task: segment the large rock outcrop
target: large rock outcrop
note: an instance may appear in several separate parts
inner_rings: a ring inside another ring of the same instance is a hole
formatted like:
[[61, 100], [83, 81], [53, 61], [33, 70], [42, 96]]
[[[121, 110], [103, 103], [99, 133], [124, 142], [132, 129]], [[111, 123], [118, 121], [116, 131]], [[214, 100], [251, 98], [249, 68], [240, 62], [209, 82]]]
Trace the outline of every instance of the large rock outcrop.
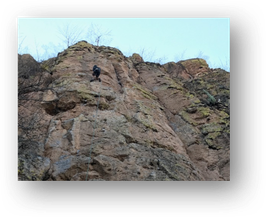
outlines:
[[[19, 180], [71, 180], [75, 181], [94, 180], [147, 180], [151, 181], [168, 180], [230, 180], [230, 112], [229, 73], [219, 69], [210, 69], [204, 59], [192, 59], [176, 63], [168, 63], [164, 65], [146, 62], [136, 53], [127, 59], [118, 49], [103, 46], [99, 47], [91, 45], [85, 41], [81, 41], [58, 54], [56, 58], [45, 61], [40, 64], [32, 78], [20, 78], [19, 89], [28, 91], [20, 91], [19, 100], [18, 176]], [[101, 82], [89, 82], [92, 78], [92, 69], [94, 65], [101, 67]]]

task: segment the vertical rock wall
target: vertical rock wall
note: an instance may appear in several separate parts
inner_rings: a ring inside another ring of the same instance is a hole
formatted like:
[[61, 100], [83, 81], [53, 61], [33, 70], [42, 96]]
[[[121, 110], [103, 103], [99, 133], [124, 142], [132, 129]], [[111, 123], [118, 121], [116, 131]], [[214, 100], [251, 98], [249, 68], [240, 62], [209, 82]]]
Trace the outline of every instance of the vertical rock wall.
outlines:
[[[147, 180], [151, 181], [162, 180], [230, 180], [230, 125], [229, 114], [230, 110], [229, 73], [210, 69], [204, 60], [196, 59], [162, 65], [144, 62], [139, 55], [135, 54], [128, 58], [123, 55], [118, 49], [103, 46], [97, 47], [82, 41], [58, 54], [57, 58], [43, 62], [39, 67], [43, 69], [36, 72], [35, 78], [40, 82], [35, 89], [29, 88], [30, 84], [38, 81], [32, 80], [25, 82], [26, 78], [21, 78], [19, 85], [20, 89], [27, 88], [27, 93], [22, 92], [19, 96], [19, 124], [18, 158], [19, 162], [19, 180], [71, 180], [75, 181], [94, 180]], [[95, 64], [101, 68], [101, 82], [89, 82], [92, 78], [92, 69]], [[29, 131], [27, 127], [20, 125], [21, 120], [26, 120], [35, 126]], [[203, 90], [208, 91], [218, 102], [211, 104]]]

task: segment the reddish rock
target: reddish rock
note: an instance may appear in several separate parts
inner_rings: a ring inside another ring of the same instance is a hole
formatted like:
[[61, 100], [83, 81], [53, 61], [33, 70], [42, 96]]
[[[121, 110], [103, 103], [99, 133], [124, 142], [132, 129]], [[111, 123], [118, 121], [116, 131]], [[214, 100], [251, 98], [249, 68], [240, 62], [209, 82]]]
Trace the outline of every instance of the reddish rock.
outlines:
[[[215, 78], [211, 83], [217, 86], [222, 79], [221, 84], [226, 88], [230, 77], [221, 77], [220, 72], [212, 72], [203, 60], [195, 59], [162, 65], [144, 62], [138, 54], [127, 59], [118, 49], [103, 46], [99, 47], [81, 41], [58, 54], [57, 58], [42, 63], [41, 70], [35, 68], [35, 74], [31, 79], [21, 78], [20, 90], [28, 90], [19, 92], [19, 180], [71, 180], [75, 181], [94, 180], [184, 180], [230, 180], [230, 129], [228, 92], [223, 89], [213, 89], [205, 82], [192, 82], [211, 73], [215, 73]], [[95, 64], [101, 68], [101, 83], [97, 81], [89, 82], [92, 78], [92, 68]], [[208, 96], [199, 90], [203, 88], [215, 97], [221, 97], [219, 103], [212, 105], [208, 104]], [[35, 89], [29, 88], [28, 84], [34, 84]]]

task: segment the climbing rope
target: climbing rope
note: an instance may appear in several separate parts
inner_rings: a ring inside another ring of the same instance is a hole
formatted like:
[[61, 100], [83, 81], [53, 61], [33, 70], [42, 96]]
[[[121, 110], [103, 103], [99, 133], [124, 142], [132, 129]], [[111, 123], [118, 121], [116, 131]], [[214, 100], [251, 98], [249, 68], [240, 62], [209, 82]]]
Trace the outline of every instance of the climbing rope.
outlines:
[[101, 83], [100, 88], [98, 95], [98, 100], [96, 110], [96, 114], [94, 122], [93, 131], [93, 135], [92, 137], [90, 150], [89, 154], [88, 169], [87, 167], [86, 182], [88, 179], [89, 167], [91, 159], [91, 155], [94, 144], [93, 145], [95, 135], [95, 131], [97, 122], [97, 119], [99, 104], [101, 92], [102, 82], [99, 83]]

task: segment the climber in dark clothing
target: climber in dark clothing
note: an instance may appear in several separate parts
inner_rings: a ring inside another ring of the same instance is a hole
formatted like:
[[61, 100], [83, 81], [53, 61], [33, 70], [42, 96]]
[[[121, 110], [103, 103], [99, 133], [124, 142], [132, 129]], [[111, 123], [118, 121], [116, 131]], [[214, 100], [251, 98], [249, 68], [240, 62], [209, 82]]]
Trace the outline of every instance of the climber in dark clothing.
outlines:
[[99, 80], [100, 83], [101, 81], [101, 79], [99, 77], [101, 72], [101, 68], [97, 67], [97, 65], [94, 65], [93, 68], [93, 74], [91, 75], [96, 76], [96, 78], [89, 81], [91, 82], [95, 80]]

